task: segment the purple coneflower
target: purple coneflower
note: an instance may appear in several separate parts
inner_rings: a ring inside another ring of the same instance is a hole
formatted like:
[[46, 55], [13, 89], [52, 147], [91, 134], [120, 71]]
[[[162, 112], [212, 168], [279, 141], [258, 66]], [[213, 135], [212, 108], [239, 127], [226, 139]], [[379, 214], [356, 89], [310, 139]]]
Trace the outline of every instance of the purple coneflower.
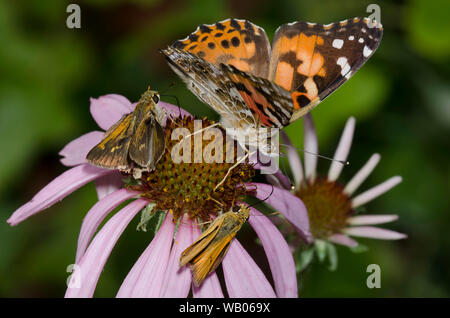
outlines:
[[[305, 153], [303, 166], [297, 151], [285, 133], [281, 134], [286, 147], [287, 155], [293, 178], [293, 187], [284, 175], [280, 175], [276, 178], [271, 177], [271, 181], [281, 187], [287, 189], [291, 188], [291, 192], [303, 201], [307, 209], [310, 225], [310, 230], [317, 249], [326, 249], [328, 242], [354, 247], [359, 244], [349, 236], [389, 240], [403, 239], [407, 236], [401, 233], [373, 226], [397, 220], [397, 215], [357, 215], [355, 210], [384, 193], [388, 191], [402, 181], [401, 176], [395, 176], [378, 185], [355, 196], [354, 193], [370, 174], [380, 160], [380, 155], [375, 153], [347, 184], [343, 185], [337, 181], [347, 159], [351, 146], [356, 120], [352, 117], [348, 119], [341, 137], [327, 176], [318, 176], [316, 171], [318, 147], [317, 136], [311, 114], [304, 117], [304, 143]], [[294, 248], [299, 245], [294, 240]]]
[[[47, 185], [8, 219], [9, 224], [16, 225], [30, 216], [51, 206], [85, 184], [95, 180], [99, 200], [88, 212], [83, 221], [78, 241], [74, 271], [65, 297], [92, 297], [100, 275], [113, 247], [124, 230], [137, 213], [145, 208], [166, 212], [162, 224], [146, 249], [131, 269], [117, 293], [117, 297], [186, 297], [192, 293], [192, 297], [224, 297], [224, 292], [215, 272], [208, 276], [200, 287], [194, 287], [191, 282], [191, 273], [188, 267], [179, 268], [178, 262], [181, 252], [201, 234], [197, 221], [204, 221], [214, 217], [229, 205], [242, 200], [249, 194], [255, 194], [255, 185], [257, 190], [256, 196], [260, 197], [268, 185], [249, 183], [254, 173], [253, 166], [244, 163], [236, 167], [218, 190], [213, 192], [214, 187], [225, 175], [231, 164], [184, 163], [174, 164], [170, 157], [170, 151], [175, 141], [171, 141], [171, 131], [179, 126], [192, 127], [193, 119], [188, 113], [170, 104], [159, 102], [159, 106], [165, 109], [172, 119], [166, 121], [166, 152], [152, 172], [143, 174], [142, 178], [132, 185], [123, 183], [124, 176], [117, 171], [98, 168], [86, 163], [85, 157], [89, 150], [101, 140], [104, 132], [96, 131], [86, 134], [69, 143], [61, 152], [63, 165], [72, 167]], [[265, 251], [271, 271], [274, 287], [240, 243], [234, 239], [222, 263], [226, 292], [229, 297], [297, 297], [297, 281], [293, 256], [284, 238], [274, 225], [260, 212], [252, 207], [249, 222], [258, 236]], [[135, 104], [130, 103], [125, 97], [117, 95], [107, 95], [91, 100], [91, 114], [102, 130], [106, 130], [125, 114], [133, 111]], [[287, 190], [277, 189], [267, 201], [290, 221], [303, 237], [309, 237], [309, 226], [306, 210], [300, 199], [293, 196]], [[124, 202], [130, 200], [128, 204], [109, 219], [99, 231], [98, 228], [107, 215]], [[288, 195], [292, 197], [290, 207], [281, 198]], [[211, 125], [210, 121], [203, 119], [204, 126]], [[295, 205], [296, 214], [289, 208]], [[220, 206], [214, 202], [221, 202], [224, 206]]]

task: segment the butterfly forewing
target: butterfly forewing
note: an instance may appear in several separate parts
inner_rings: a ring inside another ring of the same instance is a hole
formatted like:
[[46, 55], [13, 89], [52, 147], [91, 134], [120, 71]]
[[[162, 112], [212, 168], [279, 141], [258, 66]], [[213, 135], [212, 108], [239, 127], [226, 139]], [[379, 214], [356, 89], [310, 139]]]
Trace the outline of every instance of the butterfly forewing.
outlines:
[[291, 121], [296, 119], [324, 99], [347, 80], [366, 62], [376, 49], [381, 41], [382, 33], [381, 25], [374, 25], [368, 18], [354, 18], [326, 25], [303, 22], [296, 22], [283, 25], [277, 30], [273, 40], [271, 59], [269, 69], [269, 79], [273, 81], [292, 93], [294, 108], [297, 110]]
[[200, 57], [213, 64], [218, 65], [221, 63], [232, 65], [239, 69], [261, 77], [267, 77], [270, 49], [270, 44], [264, 30], [248, 21], [237, 19], [229, 19], [209, 25], [200, 25], [194, 32], [184, 39], [176, 41], [172, 46], [181, 49], [185, 50]]
[[227, 252], [232, 240], [248, 218], [249, 213], [249, 209], [243, 205], [241, 205], [238, 212], [229, 211], [217, 217], [206, 231], [190, 246], [182, 252], [179, 262], [181, 267], [189, 263], [192, 273], [193, 281], [198, 287], [205, 278], [205, 277], [219, 266]]
[[128, 152], [131, 140], [133, 116], [132, 112], [130, 114], [124, 116], [106, 132], [103, 139], [100, 143], [90, 150], [86, 157], [87, 161], [92, 164], [104, 168], [125, 170], [129, 168]]
[[161, 51], [166, 57], [171, 67], [183, 80], [191, 91], [202, 101], [213, 109], [235, 128], [244, 128], [249, 126], [254, 127], [256, 123], [251, 111], [246, 105], [234, 84], [227, 76], [225, 76], [220, 68], [201, 58], [184, 50], [171, 47]]
[[223, 218], [218, 217], [214, 221], [208, 228], [205, 232], [204, 231], [201, 235], [196, 241], [183, 251], [180, 257], [179, 264], [180, 266], [184, 266], [198, 255], [209, 245], [216, 235], [218, 230], [223, 222]]

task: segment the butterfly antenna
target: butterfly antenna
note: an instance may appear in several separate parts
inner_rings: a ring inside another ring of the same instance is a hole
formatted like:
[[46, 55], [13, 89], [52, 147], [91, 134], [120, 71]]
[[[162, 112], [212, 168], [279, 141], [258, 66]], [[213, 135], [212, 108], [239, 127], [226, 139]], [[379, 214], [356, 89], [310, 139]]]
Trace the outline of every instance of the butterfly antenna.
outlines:
[[268, 199], [270, 198], [274, 191], [274, 187], [275, 186], [271, 185], [272, 188], [270, 193], [264, 200], [260, 200], [260, 202], [258, 202], [252, 205], [248, 206], [250, 209], [250, 207], [254, 207], [255, 205], [260, 204], [264, 202]]
[[181, 117], [181, 110], [179, 100], [177, 96], [175, 95], [164, 94], [160, 94], [160, 96], [171, 97], [175, 99], [179, 110], [179, 117]]
[[297, 147], [287, 144], [280, 144], [286, 147], [290, 147], [308, 154], [314, 155], [318, 157], [332, 161], [335, 161], [340, 163], [344, 165], [350, 165], [350, 163], [349, 161], [336, 159], [322, 155], [308, 151], [304, 149], [297, 148]]

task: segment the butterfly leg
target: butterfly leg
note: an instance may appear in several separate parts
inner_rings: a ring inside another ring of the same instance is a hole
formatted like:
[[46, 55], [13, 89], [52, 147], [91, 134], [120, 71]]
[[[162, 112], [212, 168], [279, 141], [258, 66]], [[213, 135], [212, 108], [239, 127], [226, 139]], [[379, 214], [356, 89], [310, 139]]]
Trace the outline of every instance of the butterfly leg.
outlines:
[[229, 168], [225, 176], [221, 181], [222, 182], [218, 183], [214, 189], [215, 192], [224, 182], [233, 169], [246, 160], [249, 156], [257, 152], [255, 151], [251, 153], [247, 150], [247, 154], [237, 161], [233, 166]]

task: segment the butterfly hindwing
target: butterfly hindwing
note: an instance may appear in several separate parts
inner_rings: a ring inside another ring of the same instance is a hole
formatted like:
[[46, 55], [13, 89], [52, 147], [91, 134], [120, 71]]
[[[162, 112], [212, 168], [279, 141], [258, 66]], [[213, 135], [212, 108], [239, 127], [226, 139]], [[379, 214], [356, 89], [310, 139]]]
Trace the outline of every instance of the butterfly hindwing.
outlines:
[[208, 25], [200, 25], [194, 32], [184, 39], [176, 41], [172, 46], [176, 48], [185, 50], [200, 57], [213, 64], [218, 65], [221, 63], [232, 65], [243, 71], [248, 72], [261, 77], [267, 77], [270, 49], [270, 44], [264, 30], [248, 21], [237, 19], [229, 19]]
[[347, 80], [366, 62], [376, 49], [381, 41], [382, 33], [381, 25], [376, 25], [366, 18], [356, 18], [326, 25], [303, 22], [296, 22], [283, 25], [276, 31], [273, 41], [269, 73], [269, 80], [273, 81], [292, 93], [293, 105], [296, 110], [292, 117], [291, 122], [302, 116], [328, 96]]
[[274, 83], [264, 78], [258, 77], [248, 73], [238, 70], [235, 66], [221, 64], [222, 71], [233, 83], [241, 95], [247, 106], [252, 112], [259, 125], [265, 127], [276, 127], [281, 128], [288, 125], [293, 111], [291, 95], [286, 90]]

